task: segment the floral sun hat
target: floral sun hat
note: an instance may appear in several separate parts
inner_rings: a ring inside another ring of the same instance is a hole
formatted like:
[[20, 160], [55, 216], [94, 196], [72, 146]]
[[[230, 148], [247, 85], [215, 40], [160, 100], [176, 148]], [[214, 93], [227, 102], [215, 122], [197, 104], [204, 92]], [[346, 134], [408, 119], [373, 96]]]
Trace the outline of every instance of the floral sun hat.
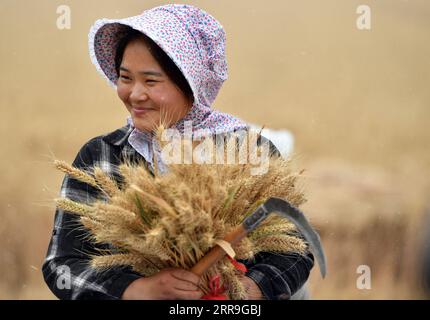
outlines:
[[194, 103], [189, 113], [174, 125], [180, 132], [184, 132], [184, 125], [186, 121], [192, 121], [193, 133], [197, 132], [202, 129], [213, 134], [248, 128], [247, 124], [239, 119], [230, 115], [213, 110], [211, 107], [223, 83], [228, 77], [225, 49], [225, 33], [221, 24], [213, 17], [206, 12], [191, 5], [175, 4], [170, 4], [153, 8], [145, 11], [139, 15], [121, 19], [101, 19], [96, 21], [89, 32], [89, 50], [92, 62], [100, 72], [114, 88], [118, 77], [115, 67], [115, 56], [117, 44], [123, 34], [130, 27], [143, 33], [154, 41], [174, 62], [187, 80], [193, 92]]

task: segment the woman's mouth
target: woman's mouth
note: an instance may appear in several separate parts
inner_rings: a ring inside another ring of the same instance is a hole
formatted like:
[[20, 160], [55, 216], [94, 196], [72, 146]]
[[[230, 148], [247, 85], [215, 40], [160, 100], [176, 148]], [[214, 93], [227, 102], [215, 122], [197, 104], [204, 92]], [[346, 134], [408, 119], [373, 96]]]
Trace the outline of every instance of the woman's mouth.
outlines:
[[149, 112], [155, 110], [151, 108], [132, 108], [132, 113], [136, 116], [141, 116], [145, 115]]

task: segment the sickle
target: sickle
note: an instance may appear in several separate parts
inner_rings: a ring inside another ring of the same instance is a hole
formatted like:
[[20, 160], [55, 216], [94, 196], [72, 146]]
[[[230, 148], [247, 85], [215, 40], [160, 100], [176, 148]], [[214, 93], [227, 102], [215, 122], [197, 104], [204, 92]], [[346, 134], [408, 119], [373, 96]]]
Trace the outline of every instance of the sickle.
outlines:
[[[283, 199], [272, 197], [258, 207], [255, 211], [245, 218], [241, 224], [225, 236], [224, 240], [234, 245], [244, 238], [247, 234], [253, 230], [273, 212], [293, 222], [308, 243], [311, 250], [314, 254], [319, 265], [321, 274], [324, 279], [326, 272], [326, 260], [325, 256], [318, 233], [312, 228], [302, 212]], [[216, 245], [195, 265], [191, 269], [192, 272], [199, 276], [203, 275], [210, 267], [223, 258], [226, 253], [220, 246]]]

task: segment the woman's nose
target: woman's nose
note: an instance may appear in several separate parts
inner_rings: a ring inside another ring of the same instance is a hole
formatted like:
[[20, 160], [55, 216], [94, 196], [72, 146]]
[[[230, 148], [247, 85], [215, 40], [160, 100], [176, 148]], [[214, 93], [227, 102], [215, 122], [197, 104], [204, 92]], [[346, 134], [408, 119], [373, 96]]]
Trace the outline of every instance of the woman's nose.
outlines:
[[148, 93], [146, 88], [142, 85], [137, 83], [133, 87], [130, 94], [129, 99], [135, 102], [142, 101], [144, 101], [148, 99]]

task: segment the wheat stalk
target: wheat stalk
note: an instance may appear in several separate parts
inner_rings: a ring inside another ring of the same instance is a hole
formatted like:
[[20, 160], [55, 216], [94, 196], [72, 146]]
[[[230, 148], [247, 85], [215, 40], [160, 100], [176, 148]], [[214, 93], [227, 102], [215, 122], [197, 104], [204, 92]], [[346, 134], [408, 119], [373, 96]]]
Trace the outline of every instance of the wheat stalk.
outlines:
[[[100, 270], [117, 266], [127, 265], [144, 275], [151, 275], [163, 268], [172, 267], [190, 268], [213, 247], [216, 239], [221, 239], [270, 196], [277, 196], [287, 200], [297, 206], [304, 202], [303, 192], [297, 187], [297, 176], [291, 172], [289, 162], [278, 158], [272, 158], [268, 171], [265, 176], [252, 176], [250, 172], [251, 164], [208, 165], [183, 165], [179, 164], [171, 165], [168, 173], [161, 175], [155, 163], [155, 175], [151, 174], [146, 165], [142, 163], [137, 164], [126, 161], [118, 167], [121, 181], [117, 183], [114, 179], [97, 167], [93, 168], [94, 177], [84, 171], [68, 165], [62, 161], [55, 162], [57, 168], [74, 178], [104, 191], [110, 197], [95, 202], [90, 205], [78, 203], [69, 199], [57, 199], [56, 203], [59, 208], [78, 214], [82, 225], [88, 229], [90, 239], [99, 243], [107, 243], [121, 251], [91, 257], [92, 266]], [[264, 251], [285, 253], [292, 252], [303, 254], [307, 251], [307, 246], [303, 239], [295, 236], [296, 229], [293, 223], [271, 215], [260, 226], [234, 247], [237, 259], [251, 259], [256, 253]], [[242, 299], [247, 297], [247, 293], [240, 280], [240, 275], [226, 258], [216, 264], [203, 275], [202, 288], [206, 294], [209, 289], [208, 284], [212, 276], [220, 273], [230, 298]], [[161, 137], [161, 131], [156, 131], [154, 135]]]
[[56, 206], [59, 208], [66, 211], [75, 213], [83, 216], [87, 216], [90, 217], [95, 215], [96, 214], [94, 208], [94, 207], [87, 205], [82, 203], [76, 202], [67, 198], [57, 198], [56, 200], [55, 198]]
[[264, 237], [258, 239], [256, 246], [256, 252], [264, 251], [273, 252], [295, 252], [303, 255], [306, 251], [307, 247], [304, 241], [297, 237], [289, 235], [279, 234], [281, 235], [273, 235]]
[[119, 189], [116, 183], [109, 176], [109, 175], [104, 172], [101, 168], [95, 167], [94, 170], [94, 174], [95, 180], [98, 185], [108, 196], [112, 197], [116, 195], [119, 191]]
[[86, 183], [92, 186], [97, 188], [99, 187], [96, 181], [93, 177], [82, 170], [81, 170], [70, 165], [63, 161], [57, 160], [55, 160], [54, 163], [55, 167], [59, 170], [65, 173], [79, 181]]

